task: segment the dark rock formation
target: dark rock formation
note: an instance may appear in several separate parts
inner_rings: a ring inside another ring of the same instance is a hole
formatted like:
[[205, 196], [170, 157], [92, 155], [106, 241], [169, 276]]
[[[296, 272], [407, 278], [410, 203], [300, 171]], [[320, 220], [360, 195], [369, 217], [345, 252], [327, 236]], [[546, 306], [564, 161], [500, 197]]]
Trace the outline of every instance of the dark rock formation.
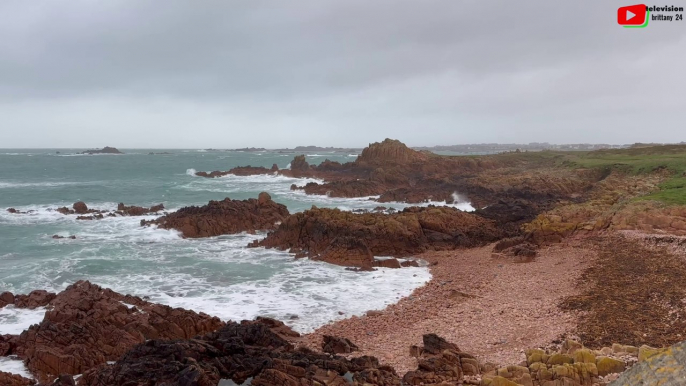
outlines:
[[67, 238], [72, 239], [76, 239], [76, 236], [74, 235], [68, 236], [68, 237], [57, 235], [56, 234], [51, 237], [54, 239], [63, 239]]
[[91, 155], [96, 154], [125, 154], [113, 147], [109, 147], [107, 146], [103, 148], [98, 150], [87, 150], [81, 153], [82, 154], [87, 154]]
[[358, 351], [359, 349], [356, 345], [346, 338], [339, 337], [327, 335], [324, 335], [322, 345], [322, 349], [325, 353], [336, 354], [345, 354], [350, 353], [354, 351]]
[[[16, 342], [16, 354], [24, 360], [29, 370], [37, 376], [40, 381], [46, 382], [61, 374], [78, 374], [109, 361], [115, 360], [135, 345], [144, 342], [148, 339], [187, 339], [219, 328], [224, 324], [217, 318], [181, 309], [146, 302], [139, 298], [120, 294], [85, 281], [79, 281], [60, 293], [50, 301], [51, 308], [46, 312], [44, 320], [40, 324], [34, 325], [20, 335]], [[15, 305], [19, 304], [20, 296], [16, 296]], [[37, 292], [33, 291], [29, 298]]]
[[347, 359], [314, 352], [303, 348], [295, 350], [291, 343], [272, 330], [268, 318], [254, 321], [230, 322], [220, 330], [189, 340], [176, 340], [172, 341], [152, 340], [135, 347], [113, 365], [101, 366], [85, 372], [79, 384], [86, 386], [99, 386], [124, 384], [132, 386], [156, 384], [214, 386], [222, 379], [229, 379], [240, 385], [250, 378], [252, 386], [297, 385], [310, 386], [321, 385], [342, 386], [350, 384], [344, 376], [350, 377], [355, 385], [400, 386], [400, 379], [391, 367], [381, 366], [373, 356]]
[[18, 336], [16, 335], [11, 335], [8, 334], [4, 335], [0, 335], [0, 356], [12, 355], [15, 353]]
[[244, 176], [257, 175], [273, 174], [279, 170], [277, 165], [273, 164], [271, 169], [263, 167], [244, 166], [238, 167], [233, 168], [228, 171], [213, 171], [209, 173], [202, 171], [194, 173], [197, 176], [211, 178], [215, 178], [230, 175]]
[[84, 202], [80, 201], [75, 203], [74, 202], [72, 209], [65, 207], [61, 207], [56, 209], [57, 212], [67, 215], [79, 214], [76, 219], [79, 220], [96, 220], [103, 219], [107, 215], [108, 217], [125, 216], [139, 216], [152, 214], [164, 210], [164, 205], [162, 204], [155, 205], [149, 208], [137, 206], [127, 206], [120, 202], [116, 211], [113, 211], [90, 209]]
[[502, 240], [495, 244], [493, 248], [493, 253], [507, 256], [515, 257], [517, 262], [526, 262], [531, 261], [536, 257], [539, 246], [533, 242], [531, 233], [530, 235], [507, 238]]
[[284, 220], [289, 214], [286, 207], [273, 201], [268, 193], [262, 192], [257, 199], [239, 200], [232, 200], [228, 198], [221, 201], [210, 201], [207, 205], [200, 207], [193, 206], [183, 208], [175, 212], [150, 221], [142, 221], [140, 225], [148, 225], [155, 224], [164, 229], [178, 229], [184, 237], [194, 238], [215, 236], [219, 235], [273, 229], [276, 223]]
[[[500, 233], [492, 221], [449, 207], [413, 207], [394, 214], [369, 213], [359, 214], [333, 209], [314, 208], [288, 217], [272, 232], [263, 240], [254, 244], [271, 248], [288, 249], [295, 253], [303, 253], [314, 259], [318, 259], [337, 264], [367, 268], [375, 264], [371, 260], [371, 255], [402, 257], [420, 253], [429, 250], [443, 250], [482, 245], [500, 238]], [[394, 264], [380, 262], [376, 264]]]
[[85, 214], [89, 212], [89, 209], [85, 203], [81, 201], [80, 201], [73, 204], [73, 209], [76, 214]]
[[0, 308], [1, 308], [9, 304], [14, 304], [15, 298], [15, 296], [10, 292], [2, 292], [4, 293], [0, 293]]
[[164, 204], [155, 205], [149, 208], [146, 208], [138, 206], [127, 206], [122, 203], [119, 203], [117, 209], [116, 213], [123, 216], [140, 216], [158, 212], [164, 210]]
[[35, 381], [21, 376], [16, 374], [7, 373], [0, 370], [0, 385], [5, 386], [29, 386], [37, 384]]
[[306, 159], [305, 155], [297, 155], [299, 156], [295, 156], [291, 163], [290, 170], [293, 171], [308, 171], [310, 168], [310, 166], [306, 160]]

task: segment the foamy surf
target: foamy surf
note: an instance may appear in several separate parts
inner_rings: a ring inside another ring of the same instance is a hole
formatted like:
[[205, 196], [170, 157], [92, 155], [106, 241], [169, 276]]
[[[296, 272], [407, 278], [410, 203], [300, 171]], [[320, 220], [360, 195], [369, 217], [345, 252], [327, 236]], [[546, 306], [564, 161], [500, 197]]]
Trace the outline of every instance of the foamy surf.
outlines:
[[46, 309], [42, 307], [34, 309], [30, 309], [16, 308], [11, 304], [0, 309], [0, 335], [9, 334], [14, 335], [19, 334], [31, 326], [31, 325], [40, 323], [44, 317]]
[[341, 267], [305, 259], [295, 260], [292, 256], [282, 252], [266, 251], [267, 256], [258, 256], [265, 251], [258, 249], [248, 259], [233, 260], [231, 264], [254, 264], [278, 269], [276, 273], [264, 279], [224, 285], [188, 275], [143, 275], [129, 276], [120, 282], [106, 283], [113, 289], [126, 292], [128, 288], [136, 288], [136, 295], [149, 296], [149, 300], [174, 307], [180, 307], [210, 314], [225, 320], [235, 320], [252, 319], [258, 316], [268, 316], [281, 320], [299, 332], [306, 333], [328, 323], [355, 315], [361, 315], [370, 310], [382, 309], [408, 295], [416, 288], [426, 283], [432, 277], [426, 267], [411, 267], [400, 269], [381, 268], [373, 272], [350, 272]]
[[29, 379], [34, 379], [24, 364], [22, 360], [15, 356], [7, 356], [5, 357], [0, 357], [0, 371], [19, 375]]

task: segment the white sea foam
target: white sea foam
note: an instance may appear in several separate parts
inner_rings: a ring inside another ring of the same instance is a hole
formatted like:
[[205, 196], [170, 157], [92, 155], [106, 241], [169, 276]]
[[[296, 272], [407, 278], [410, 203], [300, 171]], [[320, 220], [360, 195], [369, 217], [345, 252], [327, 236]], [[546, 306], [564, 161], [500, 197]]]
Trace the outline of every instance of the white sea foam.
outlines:
[[[252, 319], [257, 316], [270, 316], [282, 320], [300, 332], [308, 332], [331, 321], [362, 314], [369, 310], [382, 309], [410, 293], [431, 279], [427, 268], [410, 267], [401, 269], [382, 268], [373, 272], [352, 272], [340, 267], [304, 259], [295, 260], [292, 256], [282, 252], [259, 249], [244, 249], [244, 256], [224, 256], [229, 259], [227, 269], [242, 261], [264, 266], [279, 266], [275, 273], [266, 279], [246, 281], [234, 284], [220, 285], [197, 276], [182, 274], [165, 275], [159, 274], [133, 275], [117, 279], [117, 283], [109, 283], [115, 290], [128, 291], [134, 287], [137, 295], [148, 295], [152, 301], [202, 312], [217, 316], [224, 320]], [[297, 319], [290, 318], [297, 314]]]
[[66, 182], [20, 182], [0, 181], [0, 189], [25, 188], [39, 187], [40, 188], [66, 186], [75, 185], [96, 184], [94, 183]]
[[197, 173], [196, 169], [190, 168], [186, 170], [186, 174], [191, 176], [196, 177], [196, 173]]
[[6, 357], [0, 357], [0, 371], [6, 372], [8, 373], [17, 374], [30, 379], [33, 379], [33, 377], [28, 370], [21, 359], [20, 359], [15, 356], [8, 356]]
[[38, 324], [42, 321], [46, 311], [44, 307], [37, 308], [32, 310], [28, 309], [16, 308], [11, 304], [0, 309], [0, 335], [7, 334], [19, 334], [34, 324]]

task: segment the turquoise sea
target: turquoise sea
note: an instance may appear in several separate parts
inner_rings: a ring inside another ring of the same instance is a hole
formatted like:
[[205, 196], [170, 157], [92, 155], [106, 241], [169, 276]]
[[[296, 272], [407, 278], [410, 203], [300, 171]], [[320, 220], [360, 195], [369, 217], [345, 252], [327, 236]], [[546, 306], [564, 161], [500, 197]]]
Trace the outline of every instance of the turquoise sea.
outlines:
[[[284, 251], [244, 248], [250, 241], [265, 236], [242, 234], [203, 239], [182, 239], [176, 232], [139, 226], [141, 217], [121, 217], [92, 221], [78, 221], [74, 215], [63, 215], [51, 209], [83, 201], [91, 208], [114, 209], [118, 203], [145, 206], [163, 203], [170, 212], [184, 206], [206, 204], [209, 200], [250, 198], [265, 190], [295, 213], [314, 206], [347, 209], [374, 208], [378, 204], [365, 198], [353, 199], [336, 199], [323, 196], [308, 196], [300, 191], [290, 191], [290, 184], [303, 185], [312, 180], [288, 178], [274, 175], [209, 179], [194, 176], [194, 171], [226, 170], [240, 165], [288, 167], [294, 155], [275, 152], [245, 152], [196, 150], [122, 149], [125, 155], [76, 155], [84, 149], [0, 149], [0, 292], [27, 293], [37, 288], [58, 292], [77, 280], [86, 279], [119, 292], [148, 297], [151, 301], [208, 313], [224, 319], [248, 319], [262, 315], [278, 318], [304, 333], [330, 321], [361, 314], [372, 309], [380, 309], [406, 295], [431, 278], [426, 268], [383, 269], [373, 272], [357, 273], [329, 264], [294, 258]], [[6, 307], [0, 310], [0, 334], [20, 332], [31, 324], [41, 320], [44, 310], [27, 311]], [[308, 154], [307, 161], [315, 164], [327, 159], [343, 162], [354, 161], [356, 154]], [[12, 214], [5, 210], [11, 207], [31, 214]], [[63, 236], [75, 235], [76, 239], [52, 239], [55, 234]], [[398, 203], [390, 205], [400, 209], [407, 205]], [[151, 151], [171, 154], [149, 155]]]

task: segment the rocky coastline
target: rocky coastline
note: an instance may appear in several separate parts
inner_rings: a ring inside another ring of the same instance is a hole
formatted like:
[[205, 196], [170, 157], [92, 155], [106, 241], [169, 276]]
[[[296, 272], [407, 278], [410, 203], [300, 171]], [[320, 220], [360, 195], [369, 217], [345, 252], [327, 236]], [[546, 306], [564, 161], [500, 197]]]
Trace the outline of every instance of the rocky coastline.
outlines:
[[[277, 248], [301, 257], [363, 270], [417, 265], [416, 258], [427, 262], [433, 279], [390, 307], [322, 326], [312, 333], [302, 336], [283, 323], [266, 317], [250, 321], [226, 321], [201, 313], [152, 303], [132, 295], [120, 294], [87, 281], [78, 281], [57, 294], [36, 290], [27, 295], [0, 294], [0, 308], [47, 308], [43, 321], [16, 335], [0, 335], [0, 356], [14, 355], [23, 360], [35, 380], [0, 372], [1, 385], [251, 385], [425, 385], [542, 386], [631, 385], [631, 380], [676, 378], [682, 366], [657, 374], [654, 365], [675, 359], [683, 351], [686, 286], [686, 213], [678, 197], [686, 171], [686, 148], [624, 149], [583, 154], [513, 153], [476, 157], [446, 157], [410, 149], [398, 141], [388, 140], [368, 146], [354, 162], [309, 165], [304, 156], [295, 156], [289, 169], [244, 166], [224, 172], [197, 172], [200, 177], [218, 178], [224, 175], [278, 174], [298, 178], [317, 178], [325, 182], [291, 187], [308, 193], [344, 197], [374, 196], [376, 200], [412, 203], [470, 201], [477, 210], [468, 213], [448, 206], [417, 206], [398, 211], [349, 212], [316, 207], [293, 215], [266, 192], [253, 199], [212, 201], [202, 207], [186, 207], [140, 224], [176, 230], [185, 238], [211, 237], [225, 234], [268, 232], [249, 247]], [[135, 216], [156, 214], [164, 209], [162, 205], [145, 208], [120, 204], [116, 211], [98, 211], [79, 201], [70, 208], [57, 208], [60, 213], [94, 219], [112, 215]], [[667, 152], [664, 162], [655, 156]]]

